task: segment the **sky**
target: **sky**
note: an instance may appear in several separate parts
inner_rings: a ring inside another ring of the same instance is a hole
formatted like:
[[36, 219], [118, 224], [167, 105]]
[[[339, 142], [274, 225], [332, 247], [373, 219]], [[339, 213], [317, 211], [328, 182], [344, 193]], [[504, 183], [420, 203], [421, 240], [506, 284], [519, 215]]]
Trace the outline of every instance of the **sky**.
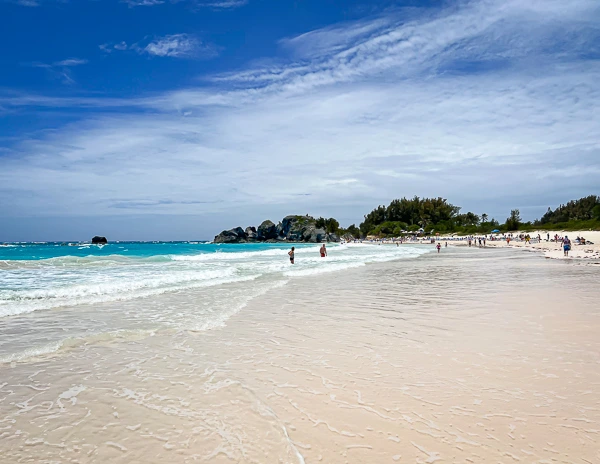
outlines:
[[377, 206], [405, 196], [443, 197], [467, 210], [503, 221], [515, 207], [527, 221], [569, 200], [600, 193], [600, 2], [596, 0], [461, 0], [457, 1], [253, 0], [0, 0], [2, 52], [0, 56], [0, 241], [83, 240], [102, 234], [113, 240], [208, 240], [227, 227], [255, 225], [291, 214], [336, 217], [343, 226], [360, 223], [364, 215]]

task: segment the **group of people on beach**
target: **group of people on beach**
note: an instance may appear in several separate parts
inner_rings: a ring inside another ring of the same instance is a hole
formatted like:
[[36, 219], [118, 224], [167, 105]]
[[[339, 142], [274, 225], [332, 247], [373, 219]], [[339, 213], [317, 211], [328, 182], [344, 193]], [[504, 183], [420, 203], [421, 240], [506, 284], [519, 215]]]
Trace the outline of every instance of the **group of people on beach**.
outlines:
[[[290, 251], [288, 253], [290, 261], [291, 264], [295, 264], [295, 247], [292, 247]], [[327, 252], [326, 245], [323, 243], [319, 251], [321, 257], [323, 258], [327, 256]]]

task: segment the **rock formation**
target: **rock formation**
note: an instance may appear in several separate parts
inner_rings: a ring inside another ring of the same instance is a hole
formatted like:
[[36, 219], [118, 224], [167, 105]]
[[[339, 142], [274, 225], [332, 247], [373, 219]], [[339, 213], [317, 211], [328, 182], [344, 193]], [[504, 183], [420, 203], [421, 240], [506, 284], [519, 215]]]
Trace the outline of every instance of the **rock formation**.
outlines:
[[313, 217], [309, 216], [290, 215], [285, 217], [277, 226], [271, 220], [265, 220], [258, 228], [252, 227], [248, 227], [244, 230], [240, 227], [223, 231], [215, 237], [214, 243], [245, 243], [250, 241], [273, 242], [283, 241], [313, 243], [319, 243], [327, 241], [336, 242], [340, 241], [339, 237], [335, 234], [329, 234], [323, 229], [316, 227], [316, 221]]
[[232, 229], [223, 231], [215, 237], [214, 242], [217, 243], [243, 243], [247, 242], [247, 236], [245, 231], [241, 227], [237, 227]]
[[107, 242], [107, 241], [106, 237], [100, 236], [94, 236], [91, 241], [92, 244], [106, 244]]
[[265, 220], [260, 225], [257, 230], [257, 238], [262, 241], [274, 239], [278, 236], [277, 227], [273, 222], [269, 220]]

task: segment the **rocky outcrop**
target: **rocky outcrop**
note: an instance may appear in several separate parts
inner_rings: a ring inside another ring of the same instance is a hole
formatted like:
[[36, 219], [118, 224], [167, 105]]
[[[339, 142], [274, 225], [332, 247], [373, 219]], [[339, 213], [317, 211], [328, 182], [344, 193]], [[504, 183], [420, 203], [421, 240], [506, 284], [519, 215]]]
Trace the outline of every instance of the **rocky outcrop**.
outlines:
[[107, 241], [106, 237], [100, 236], [94, 236], [91, 241], [92, 244], [106, 244], [107, 242]]
[[315, 219], [309, 216], [287, 216], [281, 221], [280, 235], [285, 237], [288, 241], [317, 243], [325, 240], [326, 234], [324, 230], [317, 228]]
[[324, 229], [316, 227], [316, 220], [310, 216], [291, 215], [283, 218], [281, 222], [276, 225], [270, 220], [265, 220], [258, 228], [248, 227], [245, 231], [239, 227], [221, 232], [214, 240], [215, 243], [245, 243], [249, 241], [258, 241], [272, 243], [284, 241], [294, 242], [317, 243], [328, 241], [337, 242], [341, 240], [334, 234], [328, 234]]
[[241, 227], [237, 227], [232, 229], [223, 231], [218, 235], [214, 238], [214, 243], [243, 243], [247, 242], [247, 236], [245, 231]]
[[245, 229], [246, 239], [249, 241], [256, 241], [258, 238], [257, 230], [254, 226], [250, 226]]
[[264, 220], [260, 225], [257, 230], [257, 239], [263, 241], [275, 239], [279, 234], [276, 226], [273, 222], [269, 220]]

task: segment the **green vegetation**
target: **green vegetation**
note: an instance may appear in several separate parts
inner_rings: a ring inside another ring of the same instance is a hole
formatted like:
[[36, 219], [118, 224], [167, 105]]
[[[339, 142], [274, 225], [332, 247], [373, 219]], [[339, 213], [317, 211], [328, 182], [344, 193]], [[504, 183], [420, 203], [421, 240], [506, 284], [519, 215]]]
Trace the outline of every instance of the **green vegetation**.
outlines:
[[326, 218], [319, 217], [316, 221], [316, 227], [320, 229], [324, 229], [328, 233], [333, 233], [338, 234], [340, 230], [340, 224], [336, 219], [332, 218], [324, 219]]
[[548, 224], [567, 223], [571, 221], [588, 221], [593, 219], [600, 220], [600, 197], [592, 195], [578, 200], [570, 201], [566, 205], [561, 205], [553, 211], [550, 207], [537, 223], [540, 224]]
[[467, 234], [488, 233], [496, 229], [505, 232], [520, 230], [524, 231], [537, 230], [557, 230], [600, 229], [600, 197], [592, 195], [560, 205], [556, 210], [549, 209], [540, 219], [532, 222], [523, 222], [518, 209], [511, 210], [510, 215], [503, 224], [485, 214], [478, 215], [472, 212], [461, 214], [460, 207], [452, 205], [442, 198], [405, 198], [394, 200], [387, 206], [379, 206], [365, 216], [358, 229], [353, 225], [344, 230], [339, 228], [339, 223], [333, 219], [324, 220], [324, 228], [333, 221], [338, 225], [338, 234], [351, 233], [355, 238], [358, 234], [362, 236], [371, 235], [382, 237], [398, 236], [421, 232], [425, 234], [438, 233], [442, 234], [449, 233]]

